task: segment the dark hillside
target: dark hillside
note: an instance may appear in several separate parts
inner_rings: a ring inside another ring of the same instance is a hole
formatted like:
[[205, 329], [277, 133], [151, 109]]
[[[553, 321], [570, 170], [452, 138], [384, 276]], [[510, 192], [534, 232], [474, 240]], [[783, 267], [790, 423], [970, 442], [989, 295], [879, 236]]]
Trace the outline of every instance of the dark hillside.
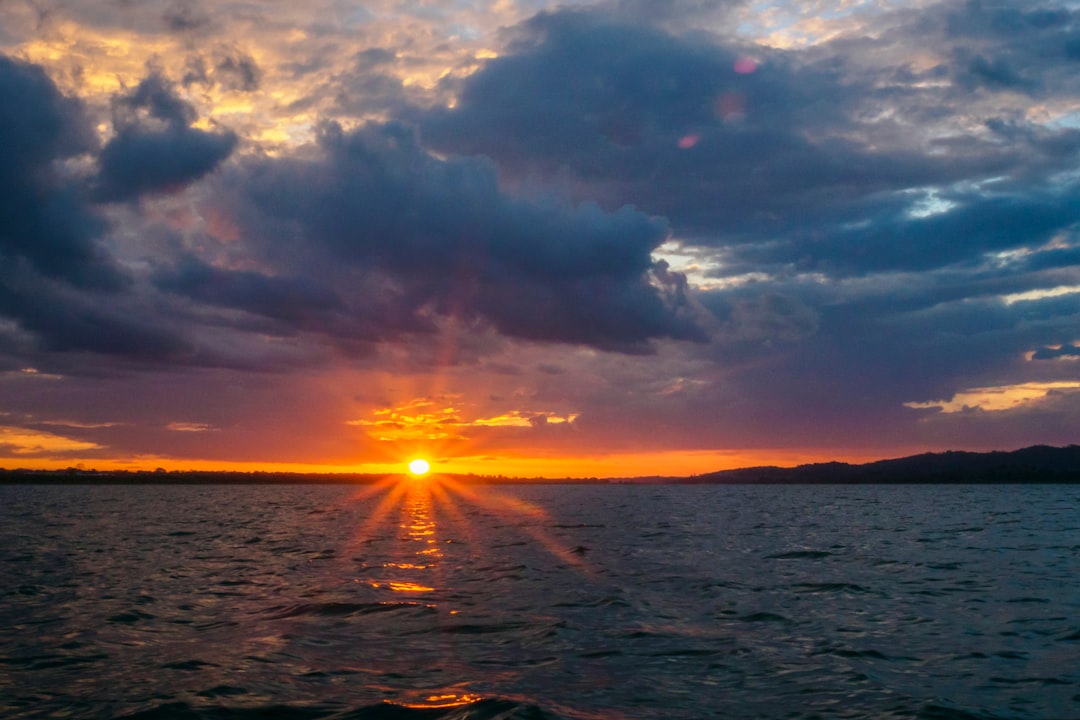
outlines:
[[984, 453], [954, 451], [924, 454], [857, 465], [835, 462], [804, 465], [792, 468], [764, 467], [730, 470], [691, 477], [688, 481], [698, 483], [1006, 483], [1067, 483], [1080, 482], [1080, 444], [1064, 447], [1034, 446], [1010, 452], [999, 451]]

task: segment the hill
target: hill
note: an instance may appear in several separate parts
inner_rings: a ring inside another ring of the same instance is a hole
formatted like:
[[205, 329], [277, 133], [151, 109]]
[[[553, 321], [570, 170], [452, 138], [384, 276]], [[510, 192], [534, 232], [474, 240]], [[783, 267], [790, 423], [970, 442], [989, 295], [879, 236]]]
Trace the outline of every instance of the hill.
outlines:
[[788, 468], [770, 466], [728, 470], [694, 476], [683, 481], [696, 484], [735, 483], [851, 484], [870, 483], [1080, 483], [1080, 445], [1070, 445], [1065, 447], [1035, 446], [1009, 452], [998, 451], [982, 453], [957, 451], [923, 454], [856, 465], [837, 462], [811, 464]]

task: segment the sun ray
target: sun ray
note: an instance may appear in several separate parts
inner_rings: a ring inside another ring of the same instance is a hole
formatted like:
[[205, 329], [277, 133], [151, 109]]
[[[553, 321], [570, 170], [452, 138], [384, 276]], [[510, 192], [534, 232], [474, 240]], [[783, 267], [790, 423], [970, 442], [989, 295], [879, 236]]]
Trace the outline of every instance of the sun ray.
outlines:
[[439, 478], [434, 478], [435, 481], [430, 484], [433, 499], [440, 510], [445, 510], [456, 530], [462, 534], [470, 549], [478, 547], [476, 535], [472, 525], [465, 516], [458, 504], [448, 492], [443, 481]]
[[379, 497], [370, 513], [359, 525], [350, 544], [350, 557], [363, 544], [378, 538], [386, 538], [390, 515], [397, 507], [400, 519], [397, 524], [397, 539], [400, 557], [383, 563], [382, 568], [388, 571], [366, 582], [371, 587], [396, 593], [432, 594], [445, 587], [443, 571], [438, 568], [444, 555], [439, 534], [440, 517], [449, 521], [463, 536], [470, 553], [483, 553], [483, 544], [478, 538], [475, 525], [461, 508], [467, 504], [498, 517], [519, 519], [514, 527], [568, 567], [590, 577], [595, 575], [583, 557], [588, 548], [567, 546], [551, 536], [547, 529], [552, 523], [551, 517], [543, 508], [521, 499], [498, 492], [487, 486], [479, 487], [441, 473], [420, 476], [403, 474], [388, 477], [371, 487], [352, 495], [353, 501], [369, 501]]
[[529, 525], [519, 525], [518, 527], [551, 554], [570, 566], [588, 574], [592, 574], [580, 553], [584, 551], [565, 547], [545, 533], [541, 525], [550, 523], [550, 517], [543, 509], [519, 499], [489, 492], [481, 493], [475, 488], [446, 477], [446, 485], [461, 496], [474, 503], [497, 512], [507, 511], [532, 518], [539, 524]]
[[[374, 530], [378, 527], [394, 508], [398, 506], [406, 491], [406, 487], [400, 478], [395, 478], [386, 485], [386, 493], [381, 498], [367, 519], [358, 527], [348, 548], [350, 555], [361, 545], [375, 539]], [[353, 497], [358, 500], [372, 497], [375, 493], [369, 491]]]

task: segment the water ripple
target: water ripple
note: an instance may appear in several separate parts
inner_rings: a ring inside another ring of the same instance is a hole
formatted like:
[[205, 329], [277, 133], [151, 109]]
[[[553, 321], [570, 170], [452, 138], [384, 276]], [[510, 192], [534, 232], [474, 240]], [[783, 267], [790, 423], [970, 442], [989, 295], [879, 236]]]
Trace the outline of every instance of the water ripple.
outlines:
[[347, 487], [4, 487], [0, 489], [0, 712], [4, 720], [263, 720], [540, 720], [701, 720], [705, 718], [1028, 720], [1074, 717], [1080, 690], [1080, 598], [1074, 578], [1080, 575], [1080, 488], [923, 486], [753, 487], [566, 486], [483, 488], [485, 503], [404, 502], [379, 516], [379, 499]]

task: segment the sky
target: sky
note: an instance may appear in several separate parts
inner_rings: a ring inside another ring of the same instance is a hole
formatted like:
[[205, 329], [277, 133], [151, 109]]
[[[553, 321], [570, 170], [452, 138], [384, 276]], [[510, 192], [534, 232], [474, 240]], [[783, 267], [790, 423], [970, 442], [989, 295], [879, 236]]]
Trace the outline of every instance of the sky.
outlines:
[[526, 476], [684, 475], [740, 466], [896, 457], [922, 451], [1009, 449], [1080, 442], [1080, 1], [902, 0], [474, 1], [4, 0], [0, 4], [0, 467], [42, 468], [390, 471], [419, 456], [441, 471]]

